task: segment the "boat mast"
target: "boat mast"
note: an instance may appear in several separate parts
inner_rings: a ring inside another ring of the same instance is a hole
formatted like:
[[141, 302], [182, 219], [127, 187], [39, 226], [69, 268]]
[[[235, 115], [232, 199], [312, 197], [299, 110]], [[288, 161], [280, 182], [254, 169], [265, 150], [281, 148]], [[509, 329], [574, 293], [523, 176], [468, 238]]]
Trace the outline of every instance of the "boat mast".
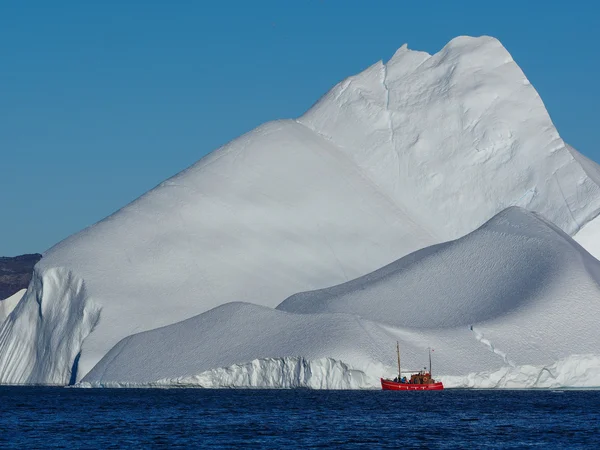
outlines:
[[397, 341], [397, 350], [398, 368], [398, 379], [401, 379], [401, 369], [400, 358], [399, 345], [399, 341]]
[[429, 351], [429, 372], [430, 376], [432, 376], [431, 365], [431, 347], [428, 347]]

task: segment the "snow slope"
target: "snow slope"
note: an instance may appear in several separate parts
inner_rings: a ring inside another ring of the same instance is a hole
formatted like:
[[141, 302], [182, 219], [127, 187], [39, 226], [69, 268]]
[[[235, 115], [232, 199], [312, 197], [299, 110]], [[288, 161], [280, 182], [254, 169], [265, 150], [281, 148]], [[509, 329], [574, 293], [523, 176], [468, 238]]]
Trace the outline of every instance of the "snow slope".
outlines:
[[500, 213], [473, 233], [455, 241], [431, 247], [409, 255], [377, 271], [347, 283], [326, 289], [294, 295], [280, 304], [277, 309], [300, 313], [333, 313], [342, 311], [396, 327], [410, 327], [414, 330], [422, 330], [423, 336], [439, 335], [444, 342], [436, 345], [452, 346], [452, 331], [470, 328], [480, 341], [486, 340], [511, 365], [516, 366], [557, 361], [574, 353], [589, 354], [596, 352], [600, 341], [597, 324], [600, 313], [600, 263], [560, 229], [536, 214], [514, 207]]
[[[47, 252], [35, 270], [36, 281], [22, 300], [23, 306], [0, 328], [0, 383], [67, 383], [78, 360], [76, 379], [81, 379], [114, 345], [126, 336], [181, 321], [228, 302], [243, 301], [272, 307], [295, 292], [321, 288], [357, 278], [415, 250], [464, 235], [509, 205], [519, 205], [538, 211], [571, 235], [599, 214], [600, 199], [596, 164], [582, 164], [558, 135], [539, 96], [501, 44], [493, 38], [458, 37], [433, 56], [402, 47], [387, 64], [379, 63], [337, 85], [299, 119], [270, 122], [227, 144], [101, 222], [61, 242]], [[69, 317], [44, 316], [62, 309]]]
[[566, 234], [536, 214], [514, 207], [503, 211], [474, 232], [458, 240], [421, 250], [370, 274], [335, 287], [294, 295], [274, 309], [242, 303], [230, 303], [182, 322], [125, 338], [115, 346], [83, 380], [87, 386], [196, 385], [207, 387], [240, 386], [266, 387], [377, 388], [380, 376], [395, 373], [394, 340], [400, 340], [405, 368], [421, 368], [427, 360], [427, 346], [434, 347], [435, 372], [452, 387], [517, 387], [600, 386], [600, 335], [597, 323], [600, 316], [600, 264]]
[[[312, 365], [312, 369], [328, 359], [363, 368], [364, 362], [370, 359], [377, 361], [386, 359], [385, 349], [378, 346], [379, 342], [393, 342], [394, 337], [376, 324], [343, 314], [302, 315], [285, 313], [267, 307], [244, 303], [228, 303], [200, 315], [172, 325], [127, 337], [116, 345], [85, 378], [84, 382], [111, 382], [147, 384], [163, 379], [172, 379], [185, 375], [200, 374], [211, 369], [226, 367], [256, 359], [277, 358], [281, 360], [287, 359], [287, 366], [292, 368], [287, 377], [278, 377], [272, 366], [252, 372], [260, 377], [259, 385], [272, 387], [289, 382], [291, 386], [302, 386], [302, 382], [296, 382], [300, 372], [291, 359], [299, 356]], [[364, 384], [362, 372], [357, 372], [354, 376], [346, 371], [339, 372], [348, 379], [337, 387], [345, 387], [346, 383], [356, 387]], [[323, 371], [317, 382], [324, 387], [332, 387], [337, 380], [332, 375], [334, 371]], [[393, 354], [388, 350], [391, 362]], [[381, 371], [380, 365], [374, 369]]]

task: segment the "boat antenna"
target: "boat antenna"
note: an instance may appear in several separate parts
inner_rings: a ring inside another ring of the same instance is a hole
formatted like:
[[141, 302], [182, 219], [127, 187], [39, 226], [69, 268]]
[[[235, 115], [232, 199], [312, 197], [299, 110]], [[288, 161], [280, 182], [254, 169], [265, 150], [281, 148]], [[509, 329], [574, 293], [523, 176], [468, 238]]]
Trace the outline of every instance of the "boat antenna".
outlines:
[[399, 345], [399, 341], [397, 341], [397, 350], [398, 368], [398, 379], [401, 379], [401, 371], [400, 356]]
[[428, 347], [429, 351], [429, 371], [430, 377], [432, 376], [431, 363], [431, 347]]

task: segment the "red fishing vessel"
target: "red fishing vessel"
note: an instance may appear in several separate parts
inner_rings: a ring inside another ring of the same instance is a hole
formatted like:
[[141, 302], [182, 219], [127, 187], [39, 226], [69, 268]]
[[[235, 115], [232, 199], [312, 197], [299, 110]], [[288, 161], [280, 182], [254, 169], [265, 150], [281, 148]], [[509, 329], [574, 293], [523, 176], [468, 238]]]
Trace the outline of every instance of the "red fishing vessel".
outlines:
[[424, 370], [413, 373], [416, 371], [404, 372], [405, 373], [410, 373], [410, 378], [404, 377], [403, 378], [400, 363], [400, 359], [399, 342], [397, 342], [398, 373], [398, 377], [394, 378], [393, 380], [381, 378], [382, 390], [414, 391], [437, 390], [443, 390], [444, 388], [442, 382], [436, 382], [431, 375], [431, 349], [429, 349], [429, 371]]

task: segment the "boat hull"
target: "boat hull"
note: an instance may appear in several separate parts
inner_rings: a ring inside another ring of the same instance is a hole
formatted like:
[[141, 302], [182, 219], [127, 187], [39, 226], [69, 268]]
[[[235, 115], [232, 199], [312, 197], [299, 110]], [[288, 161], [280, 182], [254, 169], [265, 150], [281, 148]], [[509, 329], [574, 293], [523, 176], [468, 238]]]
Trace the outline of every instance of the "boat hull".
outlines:
[[427, 391], [434, 390], [436, 391], [444, 389], [442, 382], [439, 382], [427, 384], [417, 384], [401, 383], [395, 382], [391, 380], [386, 380], [382, 378], [381, 381], [382, 389], [385, 390], [408, 391]]

